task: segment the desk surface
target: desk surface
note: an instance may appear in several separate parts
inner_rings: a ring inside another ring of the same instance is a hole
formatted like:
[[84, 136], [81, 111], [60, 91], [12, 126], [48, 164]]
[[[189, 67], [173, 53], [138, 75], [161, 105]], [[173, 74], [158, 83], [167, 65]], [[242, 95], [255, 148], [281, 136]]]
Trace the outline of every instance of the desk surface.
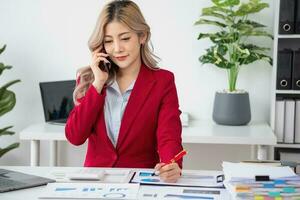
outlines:
[[[270, 126], [266, 123], [252, 123], [246, 126], [228, 126], [218, 125], [211, 121], [192, 121], [189, 127], [183, 127], [182, 137], [183, 143], [195, 143], [218, 144], [244, 144], [253, 145], [276, 145], [276, 138]], [[29, 126], [20, 132], [20, 139], [25, 140], [52, 140], [65, 141], [64, 126], [62, 125], [56, 125], [45, 123], [38, 124], [34, 124]]]
[[[76, 167], [33, 167], [11, 166], [0, 166], [0, 168], [8, 169], [30, 174], [35, 175], [46, 177], [59, 180], [62, 176], [68, 172], [76, 171], [84, 168]], [[32, 200], [37, 200], [40, 194], [44, 191], [46, 186], [42, 186], [38, 187], [32, 188], [3, 193], [0, 193], [0, 199], [15, 200], [23, 200], [24, 198]], [[140, 186], [139, 199], [147, 199], [142, 195], [144, 191], [151, 191], [159, 190], [160, 186]], [[110, 179], [105, 180], [106, 182], [117, 183], [115, 182], [121, 183], [121, 182], [125, 183], [129, 180], [124, 179], [123, 181], [118, 180], [117, 176]], [[221, 189], [224, 193], [221, 199], [224, 200], [229, 200], [231, 199], [227, 191]], [[198, 172], [210, 174], [215, 173], [221, 173], [216, 171], [211, 171], [197, 170]], [[119, 169], [107, 168], [101, 168], [113, 171], [117, 171]], [[184, 170], [190, 172], [196, 172], [195, 170]], [[148, 199], [152, 199], [154, 197], [149, 197]], [[179, 188], [185, 188], [184, 186]], [[194, 187], [188, 187], [190, 189]], [[167, 186], [162, 186], [165, 187]]]

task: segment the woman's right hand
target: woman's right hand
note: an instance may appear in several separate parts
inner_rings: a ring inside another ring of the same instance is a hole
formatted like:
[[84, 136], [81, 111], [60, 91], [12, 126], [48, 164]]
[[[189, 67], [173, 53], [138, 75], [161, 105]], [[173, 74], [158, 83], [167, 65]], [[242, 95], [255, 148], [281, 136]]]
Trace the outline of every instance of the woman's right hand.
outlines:
[[94, 77], [94, 82], [92, 83], [93, 85], [97, 90], [100, 93], [104, 85], [108, 78], [108, 73], [103, 71], [99, 68], [99, 64], [100, 62], [104, 62], [109, 63], [108, 59], [107, 61], [108, 55], [107, 53], [101, 52], [102, 48], [103, 47], [99, 47], [93, 52], [92, 53], [92, 60], [90, 66], [92, 70]]

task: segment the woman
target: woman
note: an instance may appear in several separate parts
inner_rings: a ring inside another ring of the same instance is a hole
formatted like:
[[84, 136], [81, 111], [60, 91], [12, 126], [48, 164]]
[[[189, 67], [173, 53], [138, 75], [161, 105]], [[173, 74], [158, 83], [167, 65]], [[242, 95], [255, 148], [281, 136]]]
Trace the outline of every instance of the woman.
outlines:
[[109, 167], [154, 168], [165, 182], [176, 182], [181, 173], [182, 159], [166, 165], [176, 154], [182, 150], [180, 113], [174, 77], [172, 73], [157, 67], [156, 57], [149, 49], [150, 29], [137, 5], [133, 1], [125, 0], [123, 1], [112, 1], [105, 6], [100, 14], [94, 31], [89, 41], [89, 47], [92, 53], [91, 65], [78, 70], [77, 84], [73, 94], [75, 106], [69, 115], [65, 130], [66, 137], [73, 145], [82, 145], [88, 138], [88, 147], [84, 166], [89, 167]]

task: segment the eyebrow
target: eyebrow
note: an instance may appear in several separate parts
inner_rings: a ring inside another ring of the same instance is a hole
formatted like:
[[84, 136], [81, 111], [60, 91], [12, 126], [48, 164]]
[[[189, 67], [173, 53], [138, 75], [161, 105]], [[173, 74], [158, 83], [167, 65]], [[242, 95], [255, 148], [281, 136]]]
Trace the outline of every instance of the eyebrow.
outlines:
[[[131, 32], [124, 32], [119, 34], [118, 35], [118, 36], [122, 36], [122, 35], [130, 33]], [[106, 35], [103, 37], [113, 37], [110, 35]]]

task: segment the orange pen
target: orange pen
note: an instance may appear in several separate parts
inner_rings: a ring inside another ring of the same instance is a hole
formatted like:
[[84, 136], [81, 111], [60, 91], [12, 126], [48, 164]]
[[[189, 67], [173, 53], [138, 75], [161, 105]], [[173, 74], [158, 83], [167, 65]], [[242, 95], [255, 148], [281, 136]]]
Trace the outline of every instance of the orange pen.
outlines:
[[[165, 165], [173, 163], [177, 161], [187, 154], [187, 152], [184, 148], [183, 150], [174, 156], [174, 158], [173, 158], [165, 164]], [[152, 176], [157, 175], [159, 175], [159, 172], [158, 171], [154, 171], [156, 172], [152, 173]]]
[[173, 163], [177, 161], [187, 154], [187, 152], [184, 148], [183, 150], [176, 155], [175, 155], [173, 159], [172, 159], [166, 164], [170, 164]]

